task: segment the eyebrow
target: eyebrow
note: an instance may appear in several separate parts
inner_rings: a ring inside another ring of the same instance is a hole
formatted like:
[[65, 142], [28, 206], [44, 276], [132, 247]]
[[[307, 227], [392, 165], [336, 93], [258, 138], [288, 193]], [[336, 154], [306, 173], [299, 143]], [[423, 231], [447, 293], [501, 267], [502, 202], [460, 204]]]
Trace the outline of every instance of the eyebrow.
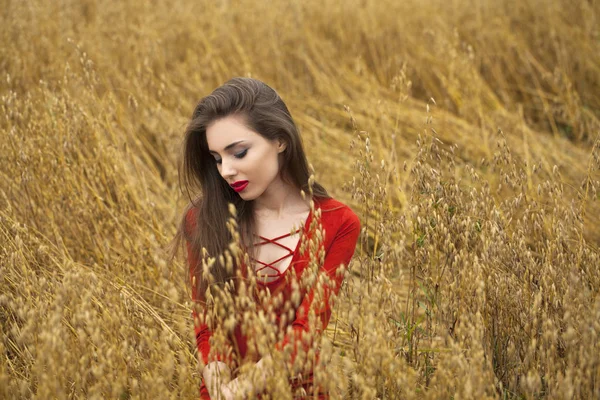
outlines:
[[[231, 148], [240, 143], [242, 143], [246, 141], [244, 140], [239, 140], [241, 141], [237, 141], [230, 144], [225, 147], [224, 150], [227, 150]], [[214, 151], [210, 150], [208, 151], [212, 154], [219, 154]]]

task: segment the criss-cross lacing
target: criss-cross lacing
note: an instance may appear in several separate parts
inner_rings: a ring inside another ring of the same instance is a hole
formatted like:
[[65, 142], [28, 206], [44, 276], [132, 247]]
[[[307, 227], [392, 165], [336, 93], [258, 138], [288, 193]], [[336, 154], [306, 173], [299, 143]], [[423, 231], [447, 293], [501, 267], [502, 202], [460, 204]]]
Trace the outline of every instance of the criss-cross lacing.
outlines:
[[[281, 272], [272, 265], [275, 264], [293, 255], [295, 251], [282, 244], [277, 242], [277, 241], [281, 239], [292, 235], [299, 232], [302, 229], [300, 228], [295, 231], [288, 233], [272, 239], [266, 238], [262, 236], [256, 234], [262, 241], [253, 245], [258, 246], [270, 243], [278, 246], [287, 250], [288, 254], [285, 255], [274, 261], [268, 264], [256, 259], [252, 258], [253, 261], [257, 263], [262, 264], [262, 267], [256, 269], [257, 274], [260, 273], [260, 278], [276, 278], [266, 282], [268, 283], [276, 280], [283, 275], [285, 271]], [[261, 273], [261, 272], [269, 267], [275, 273]]]

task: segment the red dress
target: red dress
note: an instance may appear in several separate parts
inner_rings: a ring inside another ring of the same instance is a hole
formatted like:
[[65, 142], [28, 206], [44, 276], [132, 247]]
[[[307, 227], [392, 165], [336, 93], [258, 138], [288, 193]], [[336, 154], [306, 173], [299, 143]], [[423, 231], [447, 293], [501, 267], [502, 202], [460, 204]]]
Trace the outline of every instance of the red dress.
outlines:
[[[291, 363], [295, 359], [300, 343], [299, 336], [302, 331], [308, 331], [308, 310], [312, 307], [321, 324], [315, 328], [321, 332], [327, 327], [331, 314], [329, 296], [332, 292], [338, 295], [343, 277], [335, 272], [343, 264], [347, 267], [354, 253], [360, 230], [360, 221], [354, 212], [347, 206], [332, 198], [325, 199], [314, 197], [315, 209], [321, 208], [320, 223], [325, 233], [325, 237], [321, 244], [325, 252], [324, 262], [320, 267], [320, 272], [328, 275], [333, 283], [325, 289], [324, 300], [318, 305], [312, 305], [314, 294], [313, 290], [304, 291], [301, 303], [295, 311], [295, 318], [279, 328], [286, 329], [288, 324], [292, 326], [291, 334], [285, 335], [281, 341], [275, 344], [275, 349], [281, 350], [288, 344], [292, 345]], [[266, 283], [258, 283], [259, 290], [269, 290], [272, 296], [282, 293], [284, 300], [281, 304], [291, 298], [292, 288], [289, 279], [285, 279], [286, 274], [295, 273], [299, 279], [309, 260], [308, 252], [300, 252], [300, 239], [294, 251], [278, 243], [277, 240], [289, 235], [285, 235], [272, 239], [264, 238], [258, 245], [271, 242], [287, 249], [290, 253], [271, 264], [292, 255], [289, 267], [281, 274], [274, 269], [268, 269], [269, 265], [257, 260], [254, 261], [263, 264], [261, 268], [278, 275], [276, 279]], [[198, 350], [205, 364], [209, 361], [211, 330], [204, 324], [199, 324], [195, 329]], [[239, 328], [235, 328], [233, 337], [239, 357], [244, 358], [248, 352], [248, 341]], [[309, 374], [302, 382], [295, 381], [291, 383], [293, 389], [302, 385], [310, 395], [311, 378]], [[188, 227], [193, 229], [196, 220], [195, 209], [191, 209], [186, 216]], [[197, 262], [192, 256], [190, 243], [187, 242], [188, 260], [191, 274]], [[309, 229], [313, 216], [312, 211], [306, 219], [302, 234], [311, 236]], [[211, 399], [203, 381], [200, 387], [200, 399]], [[228, 361], [223, 355], [217, 354], [212, 360]], [[192, 300], [198, 300], [198, 296], [192, 288]], [[320, 398], [327, 398], [327, 393], [321, 393]], [[279, 310], [275, 310], [279, 324]], [[193, 316], [198, 317], [194, 311]]]

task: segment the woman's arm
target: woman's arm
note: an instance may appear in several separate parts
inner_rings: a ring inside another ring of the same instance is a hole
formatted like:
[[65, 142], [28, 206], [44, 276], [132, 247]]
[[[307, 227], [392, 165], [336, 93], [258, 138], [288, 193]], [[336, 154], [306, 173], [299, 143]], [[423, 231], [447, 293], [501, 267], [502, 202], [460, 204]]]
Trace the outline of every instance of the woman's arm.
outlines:
[[204, 366], [202, 370], [202, 374], [203, 380], [211, 398], [216, 399], [227, 399], [234, 398], [228, 395], [228, 390], [223, 386], [231, 381], [231, 371], [227, 364], [223, 362], [229, 359], [222, 353], [213, 351], [213, 357], [209, 357], [211, 350], [210, 340], [212, 333], [208, 326], [198, 316], [195, 310], [192, 313], [194, 322], [196, 337], [196, 341], [198, 352], [198, 361], [200, 366]]
[[[331, 293], [338, 294], [343, 280], [343, 275], [336, 273], [341, 265], [348, 266], [355, 250], [360, 230], [360, 222], [357, 216], [351, 211], [346, 213], [344, 221], [338, 230], [325, 257], [324, 263], [320, 270], [330, 281], [324, 288], [323, 296], [318, 298], [318, 303], [315, 303], [316, 288], [312, 288], [305, 296], [296, 313], [295, 320], [291, 323], [292, 331], [284, 336], [283, 340], [275, 344], [275, 349], [281, 350], [288, 345], [292, 346], [291, 362], [293, 364], [302, 341], [301, 332], [309, 332], [308, 317], [309, 309], [313, 309], [319, 322], [316, 331], [322, 331], [327, 327], [331, 314], [331, 310], [329, 297]], [[250, 372], [231, 381], [231, 372], [225, 363], [220, 361], [226, 359], [222, 355], [216, 354], [217, 361], [208, 363], [208, 357], [210, 350], [209, 340], [211, 333], [206, 325], [201, 324], [196, 326], [196, 335], [199, 352], [199, 359], [206, 365], [202, 372], [203, 379], [212, 398], [231, 399], [238, 396], [245, 398], [250, 397], [265, 390], [267, 373], [271, 367], [272, 358], [267, 356], [258, 361]], [[187, 255], [191, 255], [189, 242]], [[311, 345], [304, 344], [304, 348]], [[194, 298], [195, 289], [192, 293]]]
[[338, 273], [341, 265], [348, 266], [354, 254], [360, 231], [360, 220], [349, 208], [343, 217], [343, 221], [326, 253], [324, 262], [318, 273], [323, 274], [324, 284], [315, 284], [307, 293], [296, 311], [295, 318], [291, 325], [291, 331], [286, 334], [280, 342], [276, 343], [275, 349], [281, 351], [287, 346], [291, 346], [291, 364], [293, 365], [300, 348], [306, 351], [311, 347], [311, 343], [302, 338], [302, 333], [310, 333], [309, 318], [309, 311], [312, 310], [316, 316], [317, 326], [313, 327], [316, 332], [321, 332], [327, 328], [331, 314], [330, 297], [339, 293], [343, 279], [343, 274]]
[[[354, 213], [349, 212], [338, 230], [326, 255], [323, 265], [320, 270], [330, 279], [329, 285], [325, 285], [324, 296], [317, 299], [319, 303], [315, 303], [315, 296], [318, 289], [314, 287], [307, 293], [296, 313], [296, 317], [292, 324], [292, 332], [284, 337], [282, 341], [276, 344], [276, 349], [281, 350], [288, 344], [293, 345], [291, 359], [293, 364], [301, 342], [300, 333], [309, 331], [308, 320], [308, 311], [313, 308], [319, 324], [317, 331], [325, 330], [331, 316], [330, 293], [338, 294], [344, 277], [337, 273], [340, 265], [348, 265], [354, 253], [360, 230], [360, 221]], [[273, 371], [272, 356], [265, 356], [255, 364], [251, 371], [234, 379], [224, 386], [232, 392], [244, 398], [252, 398], [266, 389], [267, 378], [269, 371]]]
[[[204, 318], [200, 318], [196, 309], [192, 309], [192, 314], [198, 352], [198, 357], [199, 365], [204, 366], [202, 373], [203, 380], [211, 398], [218, 399], [228, 399], [233, 398], [224, 385], [231, 381], [231, 370], [224, 361], [228, 359], [221, 353], [212, 351], [214, 356], [209, 361], [209, 356], [211, 352], [210, 340], [212, 332], [206, 323]], [[198, 261], [194, 256], [190, 242], [186, 240], [187, 258], [191, 282], [195, 282], [194, 277], [194, 269], [198, 266]], [[204, 297], [197, 293], [196, 286], [192, 283], [191, 296], [193, 301], [197, 302]], [[188, 230], [195, 225], [194, 220], [193, 211], [189, 210], [187, 217]], [[206, 313], [206, 309], [203, 309], [202, 313]]]

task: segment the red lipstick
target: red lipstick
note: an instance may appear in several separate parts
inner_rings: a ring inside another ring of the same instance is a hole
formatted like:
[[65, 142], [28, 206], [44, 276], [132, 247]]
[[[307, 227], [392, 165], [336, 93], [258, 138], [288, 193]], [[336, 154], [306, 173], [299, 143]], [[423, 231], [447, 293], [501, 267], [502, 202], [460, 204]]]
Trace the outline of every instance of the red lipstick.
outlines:
[[249, 182], [246, 180], [242, 181], [238, 181], [231, 184], [229, 185], [238, 193], [244, 190], [247, 186]]

